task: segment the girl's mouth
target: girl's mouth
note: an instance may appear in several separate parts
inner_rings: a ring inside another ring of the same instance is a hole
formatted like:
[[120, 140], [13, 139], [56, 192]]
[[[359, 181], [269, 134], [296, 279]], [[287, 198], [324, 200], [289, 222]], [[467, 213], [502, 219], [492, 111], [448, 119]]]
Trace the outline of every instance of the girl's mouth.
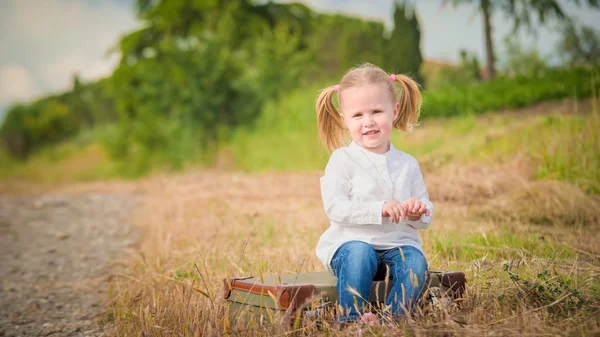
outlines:
[[376, 130], [373, 130], [363, 133], [364, 136], [370, 136], [375, 135], [380, 132]]

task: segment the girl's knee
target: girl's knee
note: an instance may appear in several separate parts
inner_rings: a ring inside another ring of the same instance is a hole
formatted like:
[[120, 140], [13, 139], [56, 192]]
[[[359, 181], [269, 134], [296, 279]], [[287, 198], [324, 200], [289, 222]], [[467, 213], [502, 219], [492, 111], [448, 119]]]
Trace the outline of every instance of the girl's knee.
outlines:
[[418, 249], [411, 247], [402, 247], [402, 252], [395, 259], [391, 266], [392, 268], [392, 274], [399, 287], [401, 283], [407, 292], [410, 290], [411, 294], [414, 291], [418, 292], [428, 281], [428, 264], [423, 254]]
[[410, 270], [420, 278], [418, 279], [424, 278], [427, 276], [428, 272], [428, 265], [425, 259], [422, 260], [414, 261], [409, 267]]
[[367, 243], [360, 241], [350, 241], [343, 244], [335, 255], [332, 264], [349, 267], [358, 272], [362, 270], [366, 270], [370, 271], [377, 268], [377, 258], [375, 250]]
[[426, 259], [420, 250], [412, 247], [405, 248], [406, 259], [404, 261], [407, 268], [412, 270], [415, 273], [419, 275], [424, 275], [428, 270], [428, 264]]
[[416, 302], [422, 293], [428, 281], [429, 272], [427, 262], [423, 255], [419, 251], [419, 254], [409, 261], [409, 265], [407, 266], [409, 270], [409, 281], [407, 286], [411, 289], [411, 296], [413, 301]]
[[368, 244], [364, 242], [358, 241], [350, 241], [349, 244], [346, 263], [347, 263], [358, 268], [370, 268], [377, 267], [377, 258], [375, 250]]

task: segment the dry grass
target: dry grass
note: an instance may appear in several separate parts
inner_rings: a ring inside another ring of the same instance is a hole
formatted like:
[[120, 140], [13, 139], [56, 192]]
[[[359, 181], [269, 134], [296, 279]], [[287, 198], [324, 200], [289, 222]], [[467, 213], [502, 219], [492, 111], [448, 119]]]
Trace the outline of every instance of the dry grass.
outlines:
[[551, 225], [574, 225], [585, 226], [591, 229], [597, 229], [600, 222], [600, 197], [593, 195], [588, 195], [575, 186], [564, 182], [548, 180], [530, 183], [496, 200], [491, 205], [495, 211], [502, 212], [505, 217], [532, 223]]
[[[320, 200], [318, 181], [319, 174], [239, 174], [208, 171], [198, 171], [178, 176], [157, 178], [150, 182], [146, 206], [138, 212], [134, 222], [144, 231], [144, 240], [126, 263], [131, 265], [130, 273], [114, 280], [112, 310], [118, 336], [175, 336], [223, 335], [226, 314], [221, 280], [228, 276], [313, 272], [324, 270], [313, 253], [318, 238], [328, 225]], [[511, 205], [498, 207], [494, 215], [473, 217], [474, 212], [516, 194], [515, 202], [522, 203], [521, 194], [548, 185], [535, 183], [525, 190], [508, 175], [509, 168], [491, 169], [476, 166], [455, 169], [450, 177], [429, 176], [428, 186], [441, 199], [433, 226], [422, 234], [426, 254], [432, 266], [441, 269], [458, 269], [466, 272], [469, 280], [468, 294], [461, 310], [429, 311], [422, 317], [394, 326], [366, 325], [343, 330], [325, 323], [319, 328], [308, 323], [298, 334], [346, 335], [360, 333], [368, 335], [438, 335], [444, 331], [452, 335], [588, 335], [600, 332], [598, 325], [598, 309], [599, 289], [595, 281], [600, 270], [598, 234], [590, 228], [567, 228], [558, 220], [551, 226], [537, 226], [522, 220], [530, 214]], [[550, 284], [559, 289], [556, 279], [572, 280], [567, 290], [576, 289], [585, 303], [581, 308], [573, 309], [563, 318], [552, 311], [567, 302], [569, 292], [546, 300], [537, 295], [523, 296], [522, 285], [511, 281], [509, 273], [502, 270], [506, 263], [512, 272], [534, 281], [542, 271], [552, 271]], [[232, 331], [239, 335], [281, 335], [287, 331], [283, 325], [273, 325], [253, 330]], [[581, 192], [569, 185], [569, 189], [553, 186], [540, 195], [558, 192], [580, 199]], [[581, 210], [564, 204], [560, 214], [568, 216], [571, 209], [576, 219]], [[528, 185], [529, 173], [519, 179]], [[524, 163], [517, 161], [509, 167], [520, 167]], [[442, 185], [452, 180], [452, 188]], [[581, 219], [590, 219], [591, 211]], [[504, 217], [505, 206], [511, 211]], [[524, 215], [515, 219], [517, 213]]]
[[509, 163], [494, 168], [481, 165], [482, 164], [472, 163], [462, 166], [454, 164], [446, 165], [443, 169], [427, 178], [428, 190], [432, 199], [447, 202], [451, 202], [464, 205], [480, 204], [489, 202], [489, 200], [512, 190], [518, 189], [534, 177], [533, 171], [530, 161], [525, 157], [520, 157]]
[[69, 182], [53, 181], [42, 183], [29, 180], [14, 179], [0, 181], [0, 194], [45, 194], [49, 193], [63, 195], [74, 195], [86, 193], [123, 193], [146, 194], [151, 187], [152, 183], [148, 181], [141, 180], [135, 181], [131, 181], [119, 179], [85, 182]]
[[[584, 153], [588, 166], [577, 168], [583, 172], [596, 166], [590, 155], [598, 155], [587, 144], [598, 144], [598, 137], [584, 144], [562, 131], [576, 132], [577, 137], [595, 132], [593, 127], [577, 132], [567, 128], [559, 130], [560, 138], [540, 115], [556, 114], [573, 106], [573, 101], [559, 105], [453, 121], [427, 121], [422, 129], [402, 139], [400, 148], [422, 148], [415, 156], [420, 161], [431, 197], [436, 205], [435, 219], [430, 228], [419, 233], [431, 268], [462, 270], [468, 276], [468, 293], [460, 308], [426, 308], [422, 316], [393, 325], [365, 324], [342, 329], [327, 322], [308, 322], [293, 332], [280, 323], [249, 330], [230, 330], [232, 335], [371, 335], [444, 336], [549, 335], [600, 335], [600, 232], [598, 228], [600, 205], [597, 195], [586, 193], [576, 181], [540, 179], [538, 157], [514, 151], [515, 145], [509, 142], [516, 132], [547, 127], [546, 136], [565, 146], [556, 151]], [[284, 173], [244, 174], [211, 170], [196, 170], [184, 174], [159, 176], [136, 182], [115, 181], [61, 185], [57, 183], [42, 185], [13, 180], [0, 183], [0, 192], [33, 192], [74, 193], [115, 190], [143, 194], [144, 202], [133, 218], [134, 225], [143, 232], [143, 241], [121, 261], [127, 273], [112, 279], [110, 304], [105, 319], [114, 322], [114, 336], [199, 336], [222, 335], [227, 329], [226, 301], [223, 297], [222, 278], [232, 276], [313, 272], [324, 270], [314, 253], [319, 236], [329, 225], [322, 208], [319, 187], [319, 173]], [[501, 141], [509, 145], [498, 154], [490, 155], [486, 148]], [[578, 109], [589, 109], [589, 104], [581, 104]], [[533, 135], [525, 142], [533, 142]]]

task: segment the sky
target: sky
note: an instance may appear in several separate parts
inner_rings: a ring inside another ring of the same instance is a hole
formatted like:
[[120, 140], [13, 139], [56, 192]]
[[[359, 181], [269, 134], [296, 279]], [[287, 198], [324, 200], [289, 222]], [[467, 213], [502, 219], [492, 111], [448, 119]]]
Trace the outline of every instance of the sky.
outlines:
[[[0, 0], [0, 119], [7, 108], [12, 104], [26, 101], [70, 89], [73, 74], [78, 73], [83, 80], [93, 80], [110, 75], [119, 60], [118, 52], [108, 52], [115, 46], [121, 36], [141, 26], [133, 11], [133, 0]], [[456, 62], [461, 48], [477, 54], [482, 63], [485, 58], [482, 21], [471, 4], [458, 7], [442, 6], [442, 0], [411, 0], [415, 5], [422, 29], [421, 50], [425, 58]], [[381, 21], [390, 29], [393, 25], [393, 0], [295, 0], [306, 4], [317, 11], [333, 13], [338, 12]], [[538, 30], [537, 36], [528, 35], [524, 32], [518, 33], [525, 45], [534, 47], [551, 60], [556, 60], [555, 45], [559, 38], [558, 30], [549, 26]], [[565, 1], [564, 9], [579, 22], [600, 31], [600, 11], [577, 7]], [[501, 65], [504, 52], [503, 37], [511, 33], [511, 21], [497, 12], [492, 19], [494, 27], [493, 38]], [[293, 0], [278, 0], [283, 3]]]

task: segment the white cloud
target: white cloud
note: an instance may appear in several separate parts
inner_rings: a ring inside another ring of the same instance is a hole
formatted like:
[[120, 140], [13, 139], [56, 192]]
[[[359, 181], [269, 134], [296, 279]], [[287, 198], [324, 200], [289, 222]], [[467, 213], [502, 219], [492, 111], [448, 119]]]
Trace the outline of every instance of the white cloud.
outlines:
[[63, 90], [71, 88], [73, 75], [78, 74], [81, 80], [85, 81], [97, 79], [111, 74], [118, 61], [118, 54], [106, 59], [95, 59], [87, 58], [77, 55], [66, 56], [53, 62], [47, 62], [39, 66], [39, 73], [41, 78], [48, 82], [52, 83], [58, 89]]
[[[118, 55], [106, 56], [108, 49], [116, 45], [121, 35], [138, 27], [131, 5], [124, 6], [116, 2], [111, 2], [60, 0], [2, 0], [0, 7], [0, 67], [5, 67], [10, 64], [20, 64], [28, 74], [33, 86], [44, 92], [55, 92], [70, 89], [73, 73], [79, 73], [84, 80], [93, 80], [110, 74], [117, 63]], [[11, 91], [4, 92], [4, 88], [0, 87], [3, 92], [0, 96], [0, 105], [7, 105], [16, 100], [33, 97]]]
[[0, 66], [0, 102], [15, 101], [21, 101], [29, 99], [40, 93], [40, 91], [34, 83], [28, 70], [22, 66], [17, 64], [8, 64], [10, 65]]

